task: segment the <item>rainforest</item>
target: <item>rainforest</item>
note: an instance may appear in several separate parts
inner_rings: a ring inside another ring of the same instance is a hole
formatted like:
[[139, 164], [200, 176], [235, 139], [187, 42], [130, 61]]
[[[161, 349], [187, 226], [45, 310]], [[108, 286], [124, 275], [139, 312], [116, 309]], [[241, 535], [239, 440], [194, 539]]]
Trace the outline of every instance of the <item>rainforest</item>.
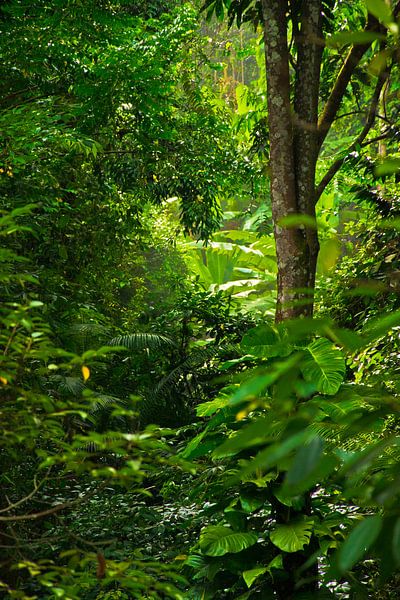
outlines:
[[400, 598], [400, 39], [400, 1], [394, 0], [2, 0], [0, 10], [0, 598], [20, 600], [395, 600]]

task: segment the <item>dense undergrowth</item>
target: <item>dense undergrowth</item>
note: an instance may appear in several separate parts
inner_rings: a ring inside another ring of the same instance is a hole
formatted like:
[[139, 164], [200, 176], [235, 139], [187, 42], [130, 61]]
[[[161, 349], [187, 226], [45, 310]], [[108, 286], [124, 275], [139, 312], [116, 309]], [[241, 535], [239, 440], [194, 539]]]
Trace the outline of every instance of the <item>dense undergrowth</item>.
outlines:
[[[226, 34], [219, 25], [200, 25], [196, 3], [133, 2], [11, 2], [2, 4], [0, 16], [1, 49], [0, 266], [1, 296], [0, 321], [0, 594], [5, 598], [54, 600], [219, 599], [398, 598], [400, 558], [399, 379], [400, 326], [397, 170], [381, 160], [398, 141], [398, 102], [397, 65], [385, 93], [385, 137], [380, 122], [376, 126], [377, 142], [346, 157], [342, 171], [320, 199], [317, 218], [321, 244], [314, 317], [274, 324], [276, 263], [267, 177], [268, 137], [259, 34], [250, 28]], [[351, 133], [352, 123], [339, 119], [321, 160], [343, 155], [342, 143]], [[369, 95], [372, 83], [359, 72], [346, 106]], [[337, 13], [340, 32], [362, 12], [363, 2]], [[335, 77], [335, 57], [324, 65], [325, 86]]]

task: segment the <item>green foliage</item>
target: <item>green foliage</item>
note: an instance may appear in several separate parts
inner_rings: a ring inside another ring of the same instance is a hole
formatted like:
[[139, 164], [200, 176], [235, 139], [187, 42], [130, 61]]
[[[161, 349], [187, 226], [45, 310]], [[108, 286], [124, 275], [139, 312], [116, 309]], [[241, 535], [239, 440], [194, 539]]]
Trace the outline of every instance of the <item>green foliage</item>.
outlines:
[[[110, 413], [117, 405], [118, 399], [104, 397], [86, 383], [115, 348], [102, 347], [79, 355], [57, 347], [52, 340], [53, 332], [42, 316], [44, 305], [35, 299], [32, 290], [23, 305], [6, 298], [1, 310], [2, 338], [4, 351], [1, 358], [1, 411], [6, 425], [2, 430], [1, 478], [2, 486], [0, 519], [9, 556], [7, 560], [2, 560], [2, 588], [9, 597], [24, 598], [35, 592], [44, 597], [82, 598], [83, 589], [95, 591], [98, 585], [93, 564], [98, 561], [98, 569], [103, 569], [102, 583], [106, 586], [115, 581], [135, 597], [141, 597], [152, 586], [156, 597], [180, 598], [180, 593], [174, 584], [179, 578], [174, 570], [133, 556], [100, 558], [101, 552], [97, 555], [85, 550], [92, 542], [81, 537], [82, 531], [75, 537], [75, 547], [70, 548], [68, 529], [61, 528], [57, 540], [57, 554], [48, 534], [51, 521], [65, 523], [69, 511], [79, 511], [79, 506], [110, 484], [139, 490], [143, 481], [159, 459], [164, 464], [168, 462], [169, 448], [154, 429], [136, 433], [106, 430], [102, 433], [95, 433], [99, 426], [99, 409], [110, 403]], [[12, 266], [21, 262], [12, 252], [3, 253], [2, 270], [10, 287], [4, 291], [9, 294], [32, 281], [28, 274], [13, 272]], [[3, 216], [1, 224], [2, 237], [18, 235], [20, 229], [14, 219], [29, 212], [29, 208]], [[25, 552], [23, 560], [18, 554], [19, 543], [12, 543], [15, 538], [23, 541]], [[126, 407], [121, 414], [132, 417], [132, 411]], [[67, 482], [82, 481], [76, 488]], [[35, 527], [28, 528], [33, 519]]]
[[[340, 2], [324, 2], [324, 30], [327, 35], [321, 79], [321, 103], [326, 101], [349, 46], [373, 41], [354, 77], [321, 155], [318, 176], [336, 159], [344, 159], [341, 171], [321, 197], [316, 218], [321, 244], [316, 318], [273, 325], [277, 263], [273, 239], [266, 163], [269, 153], [263, 50], [256, 33], [205, 29], [191, 4], [159, 0], [50, 3], [9, 0], [1, 5], [0, 218], [0, 347], [0, 413], [2, 419], [0, 465], [0, 584], [4, 597], [85, 600], [145, 598], [287, 598], [288, 573], [293, 577], [298, 598], [367, 594], [379, 598], [400, 568], [398, 392], [399, 319], [397, 286], [398, 68], [394, 63], [372, 135], [380, 139], [352, 147], [355, 127], [363, 123], [380, 65], [391, 63], [398, 52], [398, 28], [385, 2]], [[260, 1], [206, 1], [205, 13], [238, 25], [260, 23]], [[290, 23], [292, 74], [296, 68], [295, 28], [301, 4], [291, 3]], [[382, 32], [360, 32], [367, 10], [381, 22]], [[293, 214], [285, 225], [309, 225], [311, 221]]]
[[200, 541], [200, 549], [205, 556], [222, 556], [228, 553], [237, 553], [253, 545], [257, 542], [257, 535], [250, 533], [236, 533], [228, 528], [221, 526], [210, 526], [201, 532]]
[[281, 550], [288, 553], [296, 552], [303, 549], [304, 546], [310, 543], [310, 541], [312, 530], [312, 522], [302, 521], [294, 522], [283, 525], [278, 525], [275, 529], [271, 531], [270, 536], [271, 542]]
[[337, 568], [339, 573], [343, 573], [351, 569], [360, 559], [376, 540], [382, 527], [382, 519], [379, 514], [365, 519], [355, 527], [341, 547], [337, 559]]
[[309, 355], [303, 363], [302, 370], [305, 380], [313, 383], [317, 391], [323, 394], [334, 395], [339, 389], [343, 381], [345, 370], [345, 362], [342, 353], [337, 349], [327, 340], [319, 338], [306, 347]]
[[167, 337], [160, 334], [144, 333], [138, 333], [129, 335], [117, 336], [110, 341], [110, 346], [122, 346], [127, 348], [130, 350], [148, 350], [150, 349], [159, 350], [166, 346], [174, 346], [174, 342]]
[[[201, 552], [209, 568], [193, 566], [204, 594], [214, 597], [235, 577], [231, 593], [244, 594], [246, 589], [240, 582], [240, 572], [227, 553], [224, 565], [226, 577], [216, 577], [207, 544], [224, 537], [232, 529], [236, 535], [254, 533], [258, 549], [254, 556], [249, 554], [250, 548], [233, 545], [234, 552], [240, 553], [245, 585], [260, 593], [284, 577], [285, 554], [301, 554], [310, 546], [310, 563], [322, 560], [330, 565], [325, 583], [346, 577], [367, 556], [379, 556], [387, 578], [396, 567], [394, 561], [381, 547], [381, 536], [387, 536], [391, 521], [395, 489], [380, 469], [388, 457], [397, 455], [397, 436], [388, 437], [384, 424], [398, 400], [370, 386], [343, 385], [345, 370], [344, 353], [327, 339], [318, 338], [310, 343], [302, 332], [312, 329], [312, 321], [302, 325], [301, 320], [278, 327], [259, 326], [245, 334], [241, 347], [247, 352], [255, 351], [252, 358], [257, 367], [242, 362], [242, 371], [233, 376], [223, 395], [199, 407], [198, 414], [209, 420], [205, 428], [188, 445], [184, 455], [208, 460], [210, 473], [204, 480], [200, 474], [195, 494], [203, 494], [211, 504], [212, 524], [202, 531], [213, 533], [205, 545], [202, 536], [193, 550]], [[349, 501], [359, 507], [356, 513], [342, 509]], [[265, 564], [275, 558], [273, 576]], [[344, 524], [350, 534], [342, 545]], [[372, 515], [371, 510], [378, 505], [383, 514]], [[380, 327], [390, 317], [383, 317], [375, 326]], [[281, 352], [283, 334], [286, 342], [285, 352]], [[354, 515], [362, 520], [355, 528]], [[223, 560], [225, 550], [216, 546]], [[367, 345], [370, 339], [365, 335], [362, 344]], [[221, 493], [228, 488], [229, 494], [225, 497]], [[314, 328], [322, 327], [316, 320]], [[218, 475], [211, 476], [216, 467]]]
[[244, 312], [271, 314], [274, 304], [274, 296], [276, 272], [276, 260], [274, 242], [270, 236], [260, 236], [252, 232], [231, 231], [227, 230], [214, 235], [213, 239], [205, 245], [198, 243], [189, 245], [190, 250], [187, 254], [187, 262], [192, 273], [196, 275], [200, 284], [206, 289], [212, 291], [221, 291], [237, 306]]

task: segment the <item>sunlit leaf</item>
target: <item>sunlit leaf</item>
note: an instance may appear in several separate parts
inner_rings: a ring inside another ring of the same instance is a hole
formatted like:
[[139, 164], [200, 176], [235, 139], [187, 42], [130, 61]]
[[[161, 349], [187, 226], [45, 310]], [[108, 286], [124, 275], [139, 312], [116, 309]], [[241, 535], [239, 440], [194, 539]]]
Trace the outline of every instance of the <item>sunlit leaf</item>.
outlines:
[[229, 402], [229, 398], [226, 396], [219, 396], [211, 401], [199, 404], [196, 409], [196, 414], [201, 417], [205, 417], [210, 416], [219, 410], [226, 407]]
[[254, 533], [237, 533], [227, 527], [221, 526], [210, 526], [204, 529], [203, 529], [200, 535], [200, 547], [203, 554], [210, 556], [222, 556], [228, 553], [237, 553], [254, 545], [258, 541], [258, 536]]
[[336, 265], [341, 253], [341, 244], [337, 237], [331, 237], [321, 243], [320, 248], [318, 259], [318, 268], [321, 272], [326, 274], [333, 269]]
[[386, 159], [375, 167], [375, 175], [380, 176], [391, 175], [400, 171], [400, 158], [389, 158]]
[[288, 228], [294, 228], [302, 226], [313, 229], [317, 229], [317, 224], [316, 220], [312, 217], [308, 215], [304, 214], [290, 214], [280, 219], [277, 224], [281, 227]]
[[89, 379], [90, 375], [90, 369], [86, 366], [82, 366], [81, 370], [84, 381], [87, 381]]
[[393, 18], [390, 7], [384, 0], [365, 0], [366, 6], [369, 12], [383, 23], [388, 24], [392, 22]]
[[243, 572], [242, 575], [245, 582], [248, 588], [250, 588], [257, 578], [266, 573], [267, 571], [267, 567], [259, 567], [257, 568], [251, 569]]
[[291, 351], [287, 344], [283, 344], [280, 339], [278, 334], [270, 325], [264, 324], [252, 329], [246, 333], [241, 342], [241, 348], [246, 352], [258, 357], [266, 357], [285, 356]]
[[386, 36], [377, 32], [363, 31], [344, 31], [342, 32], [336, 33], [328, 38], [326, 41], [327, 47], [335, 47], [350, 44], [356, 45], [359, 44], [367, 44], [372, 42], [376, 40], [380, 40], [385, 39]]
[[306, 380], [314, 383], [318, 391], [324, 394], [331, 395], [335, 394], [338, 390], [343, 381], [345, 372], [345, 361], [342, 352], [326, 339], [320, 338], [311, 343], [307, 348], [309, 354], [305, 358], [301, 365], [301, 369]]
[[271, 542], [280, 549], [287, 553], [295, 552], [302, 550], [304, 546], [309, 544], [312, 532], [313, 524], [312, 522], [305, 520], [301, 520], [282, 525], [278, 525], [270, 534]]

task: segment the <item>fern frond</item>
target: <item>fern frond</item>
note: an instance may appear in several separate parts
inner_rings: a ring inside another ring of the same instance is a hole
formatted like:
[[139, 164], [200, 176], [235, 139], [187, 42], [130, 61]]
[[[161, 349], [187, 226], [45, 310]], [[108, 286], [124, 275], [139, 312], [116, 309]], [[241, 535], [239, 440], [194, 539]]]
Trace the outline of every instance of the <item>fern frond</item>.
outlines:
[[181, 378], [185, 374], [192, 372], [200, 368], [208, 361], [216, 356], [221, 349], [221, 346], [215, 346], [217, 345], [204, 348], [201, 348], [194, 351], [179, 365], [164, 377], [156, 386], [153, 391], [155, 397], [163, 393], [166, 388], [173, 388]]
[[72, 395], [76, 397], [80, 397], [85, 386], [81, 378], [69, 376], [54, 375], [49, 378], [49, 382], [56, 390], [59, 394], [64, 395]]
[[109, 343], [112, 346], [123, 346], [131, 350], [158, 350], [163, 349], [166, 347], [175, 347], [176, 345], [172, 339], [166, 336], [160, 334], [146, 333], [135, 333], [126, 335], [114, 337]]
[[60, 331], [60, 334], [65, 343], [76, 352], [80, 354], [96, 345], [98, 346], [100, 340], [100, 344], [110, 336], [110, 328], [99, 323], [91, 322], [86, 322], [84, 323], [75, 323]]
[[232, 351], [232, 346], [225, 345], [210, 345], [210, 346], [193, 349], [189, 356], [160, 380], [155, 386], [142, 392], [142, 401], [140, 405], [140, 420], [144, 423], [156, 422], [172, 426], [189, 420], [193, 414], [193, 405], [204, 399], [201, 395], [201, 391], [196, 381], [196, 374], [221, 352], [227, 352]]
[[115, 408], [128, 408], [128, 402], [124, 399], [119, 398], [105, 394], [96, 393], [92, 399], [92, 403], [88, 412], [88, 420], [97, 431], [112, 429], [119, 430], [124, 430], [128, 423], [128, 419], [124, 416], [116, 416], [111, 414]]
[[63, 335], [73, 336], [90, 335], [94, 337], [98, 337], [103, 336], [109, 334], [110, 328], [104, 325], [97, 323], [75, 323], [63, 331]]
[[92, 405], [90, 409], [89, 414], [94, 415], [101, 412], [113, 410], [116, 406], [125, 408], [129, 405], [126, 400], [104, 394], [96, 393], [93, 399]]

